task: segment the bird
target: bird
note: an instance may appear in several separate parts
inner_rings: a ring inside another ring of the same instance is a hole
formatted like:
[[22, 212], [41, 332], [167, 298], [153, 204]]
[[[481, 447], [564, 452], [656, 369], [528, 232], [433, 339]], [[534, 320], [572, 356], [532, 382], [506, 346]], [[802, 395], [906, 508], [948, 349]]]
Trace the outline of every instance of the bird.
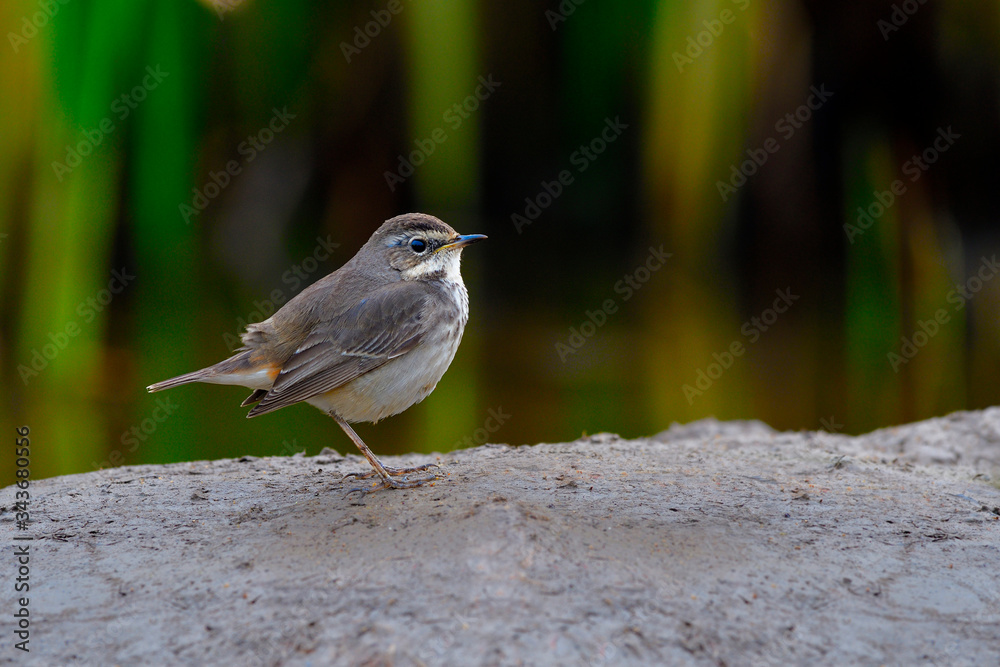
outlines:
[[373, 471], [348, 475], [359, 479], [378, 478], [373, 486], [356, 490], [366, 493], [387, 488], [415, 488], [436, 479], [436, 474], [412, 476], [436, 466], [430, 464], [412, 468], [393, 468], [383, 465], [349, 424], [360, 422], [375, 422], [403, 411], [430, 395], [455, 357], [469, 316], [469, 296], [460, 272], [462, 249], [487, 237], [481, 234], [460, 235], [445, 222], [429, 214], [409, 213], [386, 220], [351, 259], [295, 296], [265, 321], [248, 324], [235, 354], [217, 364], [147, 386], [151, 393], [195, 382], [242, 386], [254, 390], [241, 406], [253, 406], [246, 418], [256, 417], [303, 401], [331, 416], [370, 463]]

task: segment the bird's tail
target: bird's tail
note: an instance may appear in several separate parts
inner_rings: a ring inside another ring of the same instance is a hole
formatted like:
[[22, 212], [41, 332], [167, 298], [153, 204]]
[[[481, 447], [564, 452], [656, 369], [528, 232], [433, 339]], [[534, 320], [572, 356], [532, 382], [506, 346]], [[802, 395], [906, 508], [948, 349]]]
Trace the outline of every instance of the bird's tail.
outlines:
[[203, 381], [210, 376], [211, 367], [181, 375], [170, 379], [153, 384], [147, 387], [147, 392], [156, 392], [189, 383]]
[[147, 386], [147, 391], [155, 392], [194, 382], [200, 382], [220, 384], [228, 384], [252, 387], [256, 385], [267, 383], [268, 375], [265, 369], [254, 368], [250, 360], [250, 351], [244, 351], [212, 366], [188, 373]]

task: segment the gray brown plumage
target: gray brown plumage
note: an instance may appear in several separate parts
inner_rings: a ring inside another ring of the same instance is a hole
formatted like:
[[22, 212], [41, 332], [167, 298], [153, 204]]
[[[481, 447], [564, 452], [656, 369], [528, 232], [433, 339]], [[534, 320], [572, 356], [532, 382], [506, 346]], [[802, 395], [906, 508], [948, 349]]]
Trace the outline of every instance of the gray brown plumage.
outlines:
[[192, 382], [242, 385], [255, 390], [241, 405], [255, 405], [246, 416], [253, 417], [304, 401], [325, 411], [336, 420], [369, 460], [382, 482], [379, 488], [416, 486], [430, 480], [393, 479], [412, 471], [394, 471], [384, 468], [347, 423], [379, 420], [404, 410], [429, 395], [452, 361], [468, 318], [468, 296], [459, 271], [461, 248], [486, 236], [460, 235], [436, 217], [422, 214], [406, 214], [386, 221], [350, 261], [302, 291], [267, 320], [249, 325], [242, 337], [243, 347], [232, 357], [207, 368], [151, 385], [148, 390], [153, 392]]

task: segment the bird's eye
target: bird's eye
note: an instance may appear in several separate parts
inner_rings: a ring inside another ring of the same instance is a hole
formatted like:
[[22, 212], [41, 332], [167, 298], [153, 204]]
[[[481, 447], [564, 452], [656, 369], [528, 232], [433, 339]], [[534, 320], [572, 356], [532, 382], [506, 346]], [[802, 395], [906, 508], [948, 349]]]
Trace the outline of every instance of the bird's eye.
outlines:
[[422, 253], [426, 250], [427, 246], [426, 242], [421, 239], [415, 238], [410, 241], [410, 246], [413, 251], [418, 254]]

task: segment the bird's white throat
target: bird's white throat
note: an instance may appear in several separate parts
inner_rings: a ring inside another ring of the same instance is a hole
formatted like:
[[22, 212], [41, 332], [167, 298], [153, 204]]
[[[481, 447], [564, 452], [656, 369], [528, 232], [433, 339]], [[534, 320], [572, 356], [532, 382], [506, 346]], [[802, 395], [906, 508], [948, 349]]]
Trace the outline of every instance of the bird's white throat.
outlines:
[[460, 269], [461, 249], [445, 249], [428, 256], [414, 266], [401, 272], [403, 280], [418, 280], [441, 274], [444, 280], [463, 284]]

